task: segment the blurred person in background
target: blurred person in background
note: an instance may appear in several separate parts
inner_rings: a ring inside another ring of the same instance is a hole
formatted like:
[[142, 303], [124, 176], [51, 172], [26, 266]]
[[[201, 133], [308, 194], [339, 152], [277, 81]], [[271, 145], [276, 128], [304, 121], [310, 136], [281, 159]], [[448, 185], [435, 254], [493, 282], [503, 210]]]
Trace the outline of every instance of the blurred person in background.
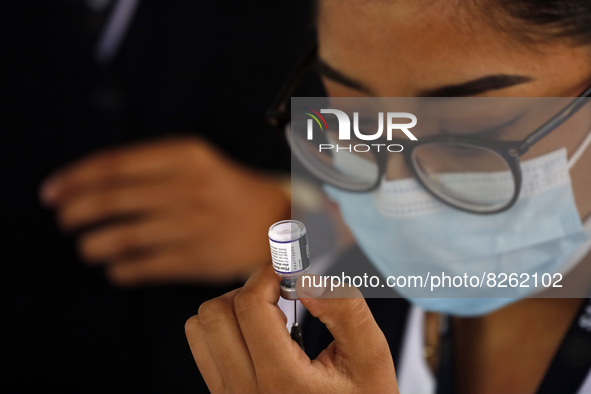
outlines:
[[289, 215], [289, 197], [277, 175], [289, 169], [289, 154], [282, 137], [266, 124], [263, 112], [298, 55], [310, 41], [304, 1], [281, 2], [118, 0], [4, 1], [0, 7], [0, 44], [3, 69], [1, 106], [3, 203], [2, 208], [2, 317], [3, 391], [8, 392], [140, 392], [173, 393], [205, 390], [185, 343], [182, 326], [200, 302], [220, 294], [269, 258], [266, 232], [270, 224]]

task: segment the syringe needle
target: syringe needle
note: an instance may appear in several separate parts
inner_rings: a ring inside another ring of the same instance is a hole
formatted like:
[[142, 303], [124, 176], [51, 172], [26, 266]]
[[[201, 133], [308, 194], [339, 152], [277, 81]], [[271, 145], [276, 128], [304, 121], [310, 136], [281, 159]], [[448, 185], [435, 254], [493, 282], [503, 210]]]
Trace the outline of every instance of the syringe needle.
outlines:
[[297, 300], [294, 300], [294, 322], [291, 329], [290, 335], [293, 340], [304, 350], [304, 348], [302, 332], [301, 326], [297, 323]]
[[291, 338], [299, 345], [302, 350], [305, 350], [304, 347], [303, 339], [302, 330], [301, 326], [297, 323], [293, 323], [290, 334]]

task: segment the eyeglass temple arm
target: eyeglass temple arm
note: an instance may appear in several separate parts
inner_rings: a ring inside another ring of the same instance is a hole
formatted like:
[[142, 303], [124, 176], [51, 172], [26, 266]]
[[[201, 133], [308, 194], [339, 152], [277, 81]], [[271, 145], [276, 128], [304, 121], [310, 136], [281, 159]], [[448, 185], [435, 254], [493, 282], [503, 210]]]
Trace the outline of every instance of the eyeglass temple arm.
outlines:
[[587, 103], [587, 99], [591, 94], [591, 86], [580, 95], [580, 96], [576, 98], [563, 109], [549, 120], [543, 125], [529, 135], [524, 141], [519, 148], [520, 155], [526, 152], [535, 144], [564, 122]]
[[288, 114], [287, 106], [290, 98], [303, 75], [311, 64], [315, 60], [317, 52], [317, 43], [313, 42], [309, 47], [304, 57], [300, 59], [285, 81], [282, 85], [270, 108], [267, 112], [267, 120], [274, 126], [278, 126], [277, 121], [279, 119], [285, 118]]

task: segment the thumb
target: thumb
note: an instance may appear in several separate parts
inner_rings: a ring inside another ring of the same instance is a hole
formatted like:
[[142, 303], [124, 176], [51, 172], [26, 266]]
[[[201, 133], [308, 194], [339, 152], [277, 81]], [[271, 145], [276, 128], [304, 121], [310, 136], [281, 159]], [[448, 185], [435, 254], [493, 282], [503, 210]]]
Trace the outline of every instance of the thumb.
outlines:
[[[362, 355], [367, 355], [373, 349], [388, 350], [388, 344], [381, 330], [375, 320], [362, 294], [356, 287], [344, 286], [333, 287], [329, 282], [327, 287], [314, 286], [313, 275], [304, 275], [298, 282], [296, 290], [301, 302], [311, 314], [321, 320], [334, 337], [334, 343], [340, 354], [352, 359], [357, 359]], [[325, 278], [316, 276], [317, 283], [319, 278]]]

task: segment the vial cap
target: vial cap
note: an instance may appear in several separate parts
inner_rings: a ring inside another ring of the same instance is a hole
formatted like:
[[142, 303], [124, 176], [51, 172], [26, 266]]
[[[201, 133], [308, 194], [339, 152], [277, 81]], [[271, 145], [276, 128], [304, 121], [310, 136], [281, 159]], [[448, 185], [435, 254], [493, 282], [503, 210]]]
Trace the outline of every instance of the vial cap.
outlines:
[[271, 240], [278, 242], [288, 242], [296, 240], [300, 238], [306, 234], [306, 229], [304, 224], [299, 221], [295, 220], [284, 220], [286, 221], [281, 221], [274, 224], [270, 227], [268, 235]]

